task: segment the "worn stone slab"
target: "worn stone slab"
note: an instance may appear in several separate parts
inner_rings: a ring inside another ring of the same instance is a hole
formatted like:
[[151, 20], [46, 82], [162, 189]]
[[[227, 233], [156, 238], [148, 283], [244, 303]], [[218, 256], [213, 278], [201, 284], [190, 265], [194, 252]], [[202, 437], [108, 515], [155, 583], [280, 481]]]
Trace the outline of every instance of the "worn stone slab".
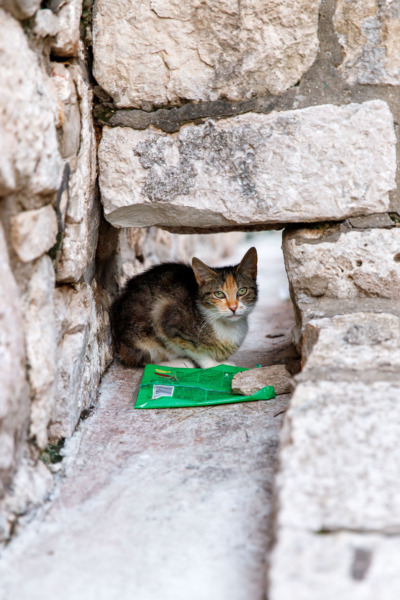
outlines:
[[381, 381], [367, 385], [360, 382], [321, 381], [314, 383], [302, 383], [296, 389], [286, 416], [281, 438], [280, 469], [276, 479], [276, 487], [279, 499], [278, 526], [283, 527], [301, 528], [313, 532], [345, 529], [375, 531], [400, 534], [400, 482], [396, 475], [400, 468], [400, 450], [398, 442], [400, 431], [400, 386]]
[[166, 227], [182, 226], [202, 228], [264, 223], [269, 224], [337, 219], [386, 211], [389, 205], [388, 191], [395, 188], [395, 139], [391, 114], [385, 102], [376, 101], [340, 106], [326, 105], [266, 115], [246, 114], [217, 122], [209, 121], [203, 125], [184, 127], [179, 133], [168, 135], [151, 128], [145, 131], [136, 131], [125, 128], [104, 128], [99, 151], [100, 187], [106, 217], [114, 226], [121, 227], [154, 225]]
[[337, 37], [344, 51], [344, 59], [340, 68], [349, 83], [400, 85], [400, 48], [399, 44], [400, 30], [400, 19], [399, 2], [390, 0], [373, 0], [361, 1], [337, 0], [334, 21]]
[[143, 411], [132, 409], [132, 395], [143, 372], [114, 365], [104, 378], [96, 411], [82, 423], [79, 430], [66, 445], [65, 471], [57, 498], [43, 520], [39, 519], [6, 549], [0, 563], [0, 596], [6, 600], [49, 600], [56, 595], [60, 600], [83, 600], [91, 596], [107, 600], [117, 593], [120, 599], [154, 600], [160, 597], [161, 588], [163, 600], [208, 600], [212, 598], [238, 600], [261, 598], [265, 595], [265, 561], [271, 512], [272, 484], [281, 416], [273, 417], [288, 405], [284, 396], [271, 402], [209, 407], [204, 410], [190, 409]]
[[288, 393], [292, 392], [292, 378], [290, 373], [287, 369], [285, 365], [274, 365], [267, 367], [261, 367], [242, 372], [235, 375], [232, 381], [232, 391], [245, 396], [254, 394], [265, 386], [273, 386], [277, 395]]
[[268, 599], [273, 600], [337, 600], [397, 600], [400, 588], [400, 538], [368, 534], [345, 532], [317, 535], [296, 529], [282, 528], [277, 532], [278, 542], [272, 553], [269, 572], [269, 590]]
[[313, 63], [318, 49], [317, 35], [319, 0], [300, 0], [296, 3], [274, 1], [267, 4], [258, 0], [246, 0], [236, 3], [219, 0], [211, 5], [202, 0], [192, 3], [178, 3], [173, 0], [148, 0], [138, 3], [131, 0], [97, 0], [95, 4], [93, 36], [94, 42], [94, 75], [97, 81], [113, 98], [118, 107], [145, 107], [159, 106], [186, 100], [217, 100], [221, 98], [237, 101], [270, 92], [276, 95], [294, 85]]
[[55, 126], [58, 109], [57, 103], [51, 92], [47, 76], [40, 68], [38, 58], [30, 48], [21, 25], [11, 15], [0, 9], [0, 53], [2, 57], [0, 68], [0, 105], [2, 109], [0, 116], [0, 196], [23, 190], [28, 194], [46, 194], [56, 191], [60, 185], [63, 165], [59, 152]]
[[351, 371], [349, 375], [352, 380], [356, 377], [365, 381], [383, 381], [391, 375], [397, 376], [400, 372], [400, 318], [390, 314], [360, 313], [337, 316], [330, 319], [313, 319], [305, 327], [303, 333], [303, 350], [302, 357], [306, 362], [301, 374], [302, 381], [318, 378], [338, 381], [338, 372]]
[[48, 251], [55, 245], [58, 229], [56, 213], [50, 204], [39, 209], [28, 211], [23, 211], [11, 219], [11, 240], [13, 247], [21, 261], [28, 262], [38, 258]]

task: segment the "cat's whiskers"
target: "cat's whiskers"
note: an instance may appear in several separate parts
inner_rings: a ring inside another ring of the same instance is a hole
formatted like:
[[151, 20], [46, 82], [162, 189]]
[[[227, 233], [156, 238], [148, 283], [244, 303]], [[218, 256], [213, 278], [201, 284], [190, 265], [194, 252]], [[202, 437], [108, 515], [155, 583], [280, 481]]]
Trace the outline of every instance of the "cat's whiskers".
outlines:
[[202, 326], [199, 331], [199, 333], [202, 333], [203, 329], [208, 325], [213, 323], [217, 321], [219, 317], [218, 313], [214, 314], [215, 313], [212, 313], [209, 315], [204, 314], [204, 311], [203, 314], [205, 318], [205, 320]]

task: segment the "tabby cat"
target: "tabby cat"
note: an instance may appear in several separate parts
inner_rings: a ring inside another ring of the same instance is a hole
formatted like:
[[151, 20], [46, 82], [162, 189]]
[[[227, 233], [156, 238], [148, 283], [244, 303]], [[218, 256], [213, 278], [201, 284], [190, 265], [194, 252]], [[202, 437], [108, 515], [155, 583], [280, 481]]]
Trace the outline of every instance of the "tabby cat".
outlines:
[[122, 361], [128, 366], [142, 366], [148, 363], [159, 364], [179, 358], [184, 359], [184, 365], [206, 368], [225, 362], [227, 358], [237, 350], [242, 343], [248, 330], [247, 318], [254, 307], [257, 297], [257, 253], [255, 248], [250, 248], [238, 265], [225, 267], [211, 268], [197, 258], [193, 258], [191, 266], [181, 263], [165, 263], [151, 268], [147, 271], [130, 279], [126, 285], [121, 296], [114, 303], [111, 310], [111, 319], [114, 337]]

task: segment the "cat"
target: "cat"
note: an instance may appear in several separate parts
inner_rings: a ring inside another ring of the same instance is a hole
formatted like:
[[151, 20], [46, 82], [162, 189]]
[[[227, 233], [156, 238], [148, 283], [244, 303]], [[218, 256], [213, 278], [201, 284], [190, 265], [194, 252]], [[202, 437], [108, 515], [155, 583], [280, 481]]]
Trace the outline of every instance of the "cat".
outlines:
[[155, 266], [129, 280], [120, 296], [113, 304], [111, 310], [111, 321], [114, 338], [122, 362], [129, 366], [143, 366], [148, 363], [182, 366], [173, 359], [184, 359], [184, 365], [208, 368], [222, 363], [240, 347], [248, 331], [247, 317], [254, 308], [257, 298], [257, 253], [254, 247], [248, 250], [239, 264], [234, 266], [211, 268], [196, 257], [192, 259], [192, 266], [182, 263], [166, 263]]

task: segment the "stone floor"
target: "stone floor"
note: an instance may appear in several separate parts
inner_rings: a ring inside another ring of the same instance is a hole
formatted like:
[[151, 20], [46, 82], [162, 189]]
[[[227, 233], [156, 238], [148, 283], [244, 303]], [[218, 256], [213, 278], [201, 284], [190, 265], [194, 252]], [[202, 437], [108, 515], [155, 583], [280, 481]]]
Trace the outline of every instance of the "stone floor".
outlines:
[[[102, 382], [98, 406], [66, 444], [63, 471], [54, 500], [24, 528], [4, 552], [0, 564], [0, 599], [5, 600], [125, 600], [263, 600], [266, 593], [266, 562], [271, 533], [271, 499], [279, 431], [288, 396], [280, 396], [272, 401], [188, 409], [134, 411], [134, 398], [141, 375], [141, 369], [128, 369], [114, 362]], [[293, 324], [292, 307], [286, 296], [286, 283], [278, 234], [270, 234], [259, 238], [261, 300], [253, 316], [250, 334], [242, 348], [233, 359], [242, 366], [266, 365], [285, 362], [292, 370], [296, 369], [295, 352], [290, 343], [290, 329]], [[252, 239], [246, 246], [237, 250], [239, 254], [253, 243]]]

